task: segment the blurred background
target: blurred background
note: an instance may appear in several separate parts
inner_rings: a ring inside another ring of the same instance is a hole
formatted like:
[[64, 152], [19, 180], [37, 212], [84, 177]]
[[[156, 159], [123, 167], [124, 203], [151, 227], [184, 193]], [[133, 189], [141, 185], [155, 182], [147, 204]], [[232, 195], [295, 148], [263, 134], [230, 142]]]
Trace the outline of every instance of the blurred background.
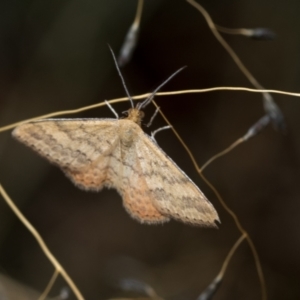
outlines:
[[[115, 190], [104, 190], [99, 193], [89, 193], [77, 189], [58, 168], [51, 165], [32, 151], [11, 138], [11, 132], [0, 133], [0, 182], [26, 216], [39, 231], [52, 251], [69, 273], [87, 299], [104, 299], [124, 295], [115, 287], [118, 281], [125, 278], [134, 278], [150, 284], [160, 296], [166, 299], [195, 299], [217, 274], [229, 250], [240, 235], [232, 220], [218, 202], [215, 196], [198, 176], [187, 154], [171, 131], [163, 131], [157, 135], [158, 144], [195, 182], [204, 192], [217, 209], [222, 222], [218, 230], [197, 228], [173, 221], [163, 225], [152, 226], [139, 224], [124, 211], [121, 198]], [[107, 45], [109, 44], [117, 55], [135, 15], [137, 0], [70, 0], [50, 1], [16, 0], [0, 2], [0, 126], [59, 110], [73, 109], [126, 95]], [[274, 94], [274, 99], [284, 113], [288, 129], [286, 135], [276, 131], [270, 126], [259, 135], [209, 166], [205, 173], [240, 219], [256, 245], [265, 275], [270, 299], [300, 299], [300, 237], [299, 226], [300, 205], [299, 162], [300, 156], [299, 117], [300, 99]], [[145, 0], [138, 45], [130, 63], [122, 70], [130, 93], [134, 95], [152, 91], [173, 72], [184, 65], [189, 66], [164, 87], [163, 91], [204, 88], [218, 86], [243, 86], [252, 87], [211, 33], [202, 16], [185, 1], [160, 0]], [[254, 41], [241, 36], [224, 36], [263, 87], [297, 92], [300, 68], [300, 1], [237, 0], [223, 1], [201, 0], [201, 4], [207, 9], [216, 23], [228, 27], [266, 27], [275, 31], [278, 37], [273, 41]], [[200, 165], [240, 137], [264, 114], [261, 94], [225, 91], [212, 93], [162, 97], [156, 98], [162, 110], [190, 148]], [[0, 204], [0, 272], [3, 277], [0, 284], [9, 295], [10, 291], [3, 278], [12, 278], [27, 287], [40, 292], [45, 288], [53, 272], [53, 268], [44, 256], [36, 242], [1, 199]], [[232, 260], [223, 282], [214, 299], [260, 299], [260, 287], [252, 255], [245, 241]], [[70, 117], [91, 117], [114, 118], [107, 106]], [[54, 298], [66, 284], [58, 279], [50, 295]], [[119, 114], [130, 106], [128, 102], [114, 105]], [[151, 130], [165, 125], [161, 117], [156, 117]], [[7, 299], [36, 299], [36, 295], [26, 297], [24, 292]], [[150, 105], [146, 111], [146, 123], [155, 109]]]

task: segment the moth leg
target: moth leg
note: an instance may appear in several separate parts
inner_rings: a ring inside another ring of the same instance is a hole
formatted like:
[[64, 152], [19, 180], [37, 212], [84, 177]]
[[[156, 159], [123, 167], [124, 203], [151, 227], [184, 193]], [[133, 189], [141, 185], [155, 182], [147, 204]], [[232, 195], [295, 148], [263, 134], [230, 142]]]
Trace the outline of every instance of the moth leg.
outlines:
[[105, 100], [106, 105], [107, 105], [114, 114], [115, 115], [118, 120], [119, 118], [118, 114], [107, 100]]
[[158, 113], [160, 109], [160, 107], [157, 107], [149, 122], [147, 122], [149, 123], [145, 125], [148, 127], [150, 127], [151, 126], [154, 119]]
[[172, 126], [168, 125], [169, 126], [165, 126], [157, 129], [151, 133], [151, 137], [156, 143], [155, 136], [156, 134], [161, 131], [164, 130], [172, 128]]

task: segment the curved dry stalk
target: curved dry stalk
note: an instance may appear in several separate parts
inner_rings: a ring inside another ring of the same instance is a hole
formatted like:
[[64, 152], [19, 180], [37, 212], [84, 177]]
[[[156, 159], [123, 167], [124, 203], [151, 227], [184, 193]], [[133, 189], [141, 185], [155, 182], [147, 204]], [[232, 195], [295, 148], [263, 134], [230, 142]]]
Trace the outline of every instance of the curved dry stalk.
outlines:
[[241, 71], [252, 84], [258, 89], [264, 89], [263, 87], [250, 72], [242, 62], [238, 56], [230, 46], [220, 34], [214, 23], [212, 19], [208, 13], [200, 4], [193, 0], [186, 0], [186, 1], [197, 9], [202, 15], [205, 19], [214, 36], [227, 52], [229, 54], [236, 64]]
[[224, 261], [222, 265], [222, 267], [218, 274], [213, 280], [197, 298], [197, 300], [207, 300], [212, 299], [213, 296], [217, 291], [223, 279], [225, 272], [232, 257], [242, 242], [246, 237], [245, 235], [241, 235], [241, 236], [236, 242], [230, 250]]
[[[216, 189], [206, 178], [203, 174], [194, 157], [188, 146], [185, 143], [178, 133], [168, 120], [161, 110], [159, 112], [166, 122], [168, 124], [171, 126], [171, 129], [180, 142], [187, 152], [194, 165], [195, 168], [202, 179], [209, 187], [214, 193], [225, 210], [230, 214], [234, 221], [238, 229], [242, 235], [245, 235], [254, 258], [257, 271], [261, 285], [262, 293], [262, 299], [265, 300], [267, 299], [267, 296], [265, 280], [262, 269], [257, 251], [252, 240], [246, 231], [241, 224], [237, 216], [234, 212], [225, 202], [219, 193]], [[154, 100], [153, 102], [157, 108], [158, 107]]]
[[[200, 93], [220, 91], [243, 91], [257, 93], [262, 93], [262, 92], [279, 94], [296, 97], [300, 97], [300, 93], [288, 92], [279, 90], [267, 89], [263, 89], [261, 90], [242, 87], [212, 87], [214, 88], [184, 90], [165, 92], [159, 92], [154, 95], [157, 96], [166, 96], [186, 94]], [[47, 118], [57, 117], [57, 116], [74, 114], [96, 108], [101, 107], [106, 105], [104, 101], [99, 103], [83, 107], [76, 109], [61, 111], [54, 112], [36, 117], [27, 119], [4, 126], [0, 128], [0, 133], [14, 128], [19, 125], [25, 122], [35, 121], [35, 120]], [[128, 97], [119, 98], [108, 100], [106, 101], [110, 104], [128, 101]], [[152, 93], [146, 93], [141, 95], [133, 96], [132, 99], [135, 100], [143, 99], [149, 97]]]
[[[212, 33], [218, 41], [226, 51], [236, 64], [239, 69], [252, 84], [252, 85], [258, 89], [264, 89], [263, 87], [256, 79], [246, 67], [238, 56], [231, 47], [220, 34], [217, 29], [212, 19], [208, 13], [200, 4], [193, 0], [185, 0], [197, 9], [202, 15], [205, 19]], [[280, 131], [285, 131], [285, 125], [284, 118], [282, 113], [270, 94], [267, 91], [262, 93], [263, 98], [263, 102], [264, 108], [271, 118], [273, 123], [276, 128], [282, 130]]]
[[52, 288], [59, 274], [58, 270], [56, 268], [52, 276], [45, 289], [38, 299], [39, 300], [44, 300], [47, 296]]
[[44, 241], [41, 236], [38, 232], [17, 207], [12, 200], [8, 195], [0, 183], [0, 193], [8, 205], [20, 221], [28, 230], [33, 236], [36, 240], [45, 255], [52, 264], [57, 272], [61, 275], [68, 284], [76, 297], [77, 297], [78, 300], [84, 300], [84, 298], [75, 284], [68, 274], [51, 252]]
[[197, 171], [202, 172], [203, 172], [203, 170], [215, 160], [220, 157], [230, 152], [231, 151], [240, 144], [244, 142], [245, 141], [243, 137], [237, 140], [227, 148], [224, 150], [218, 153], [212, 157]]
[[221, 269], [218, 274], [217, 277], [217, 278], [221, 280], [223, 278], [226, 271], [229, 263], [231, 259], [235, 252], [243, 241], [245, 238], [246, 240], [246, 235], [242, 234], [240, 237], [233, 246], [230, 250], [223, 263]]
[[237, 216], [234, 212], [225, 202], [219, 193], [216, 189], [200, 171], [199, 174], [204, 182], [206, 183], [215, 194], [223, 207], [231, 216], [233, 219], [238, 229], [246, 238], [253, 255], [259, 279], [261, 284], [262, 292], [262, 299], [267, 299], [267, 295], [266, 288], [265, 279], [263, 273], [262, 268], [258, 254], [254, 244], [248, 233], [242, 226]]
[[222, 151], [218, 153], [209, 159], [199, 170], [199, 172], [203, 172], [204, 169], [214, 161], [218, 158], [219, 158], [230, 152], [239, 145], [244, 142], [248, 141], [248, 140], [256, 135], [268, 125], [270, 121], [270, 116], [266, 115], [261, 118], [253, 125], [250, 127], [244, 136], [238, 139], [228, 147]]

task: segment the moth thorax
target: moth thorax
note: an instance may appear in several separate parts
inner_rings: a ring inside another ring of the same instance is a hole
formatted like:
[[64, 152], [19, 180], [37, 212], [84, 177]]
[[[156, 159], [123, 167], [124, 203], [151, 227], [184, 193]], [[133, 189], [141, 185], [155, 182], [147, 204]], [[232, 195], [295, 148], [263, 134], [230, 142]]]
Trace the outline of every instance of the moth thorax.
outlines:
[[132, 121], [139, 125], [140, 126], [141, 126], [141, 122], [144, 116], [144, 112], [136, 108], [132, 108], [128, 110], [128, 115], [127, 119]]
[[128, 123], [126, 126], [122, 126], [120, 137], [120, 141], [121, 141], [123, 147], [125, 147], [130, 148], [138, 136], [137, 130], [139, 129], [138, 125], [132, 124], [132, 122], [130, 126], [128, 126]]

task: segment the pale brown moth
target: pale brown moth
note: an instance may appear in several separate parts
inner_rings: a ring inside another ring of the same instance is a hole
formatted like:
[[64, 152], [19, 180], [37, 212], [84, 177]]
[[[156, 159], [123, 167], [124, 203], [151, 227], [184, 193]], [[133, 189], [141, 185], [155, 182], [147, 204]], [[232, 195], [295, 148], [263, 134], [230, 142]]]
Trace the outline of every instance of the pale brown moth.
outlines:
[[[103, 187], [114, 188], [119, 192], [123, 199], [124, 207], [132, 217], [143, 223], [162, 223], [167, 221], [171, 218], [187, 223], [204, 226], [216, 227], [215, 221], [219, 221], [218, 215], [213, 206], [195, 184], [188, 177], [159, 147], [153, 137], [148, 136], [141, 128], [141, 122], [144, 114], [141, 109], [148, 105], [161, 85], [153, 93], [149, 98], [134, 107], [133, 102], [126, 89], [127, 93], [132, 105], [126, 118], [108, 119], [46, 119], [22, 124], [13, 131], [13, 136], [62, 169], [69, 178], [79, 187], [85, 190], [100, 191]], [[175, 75], [177, 71], [166, 82]]]

